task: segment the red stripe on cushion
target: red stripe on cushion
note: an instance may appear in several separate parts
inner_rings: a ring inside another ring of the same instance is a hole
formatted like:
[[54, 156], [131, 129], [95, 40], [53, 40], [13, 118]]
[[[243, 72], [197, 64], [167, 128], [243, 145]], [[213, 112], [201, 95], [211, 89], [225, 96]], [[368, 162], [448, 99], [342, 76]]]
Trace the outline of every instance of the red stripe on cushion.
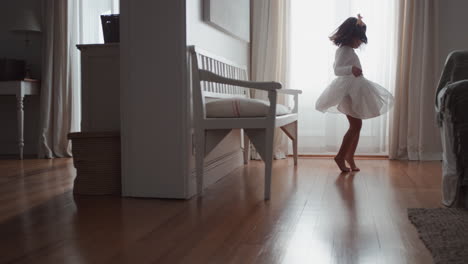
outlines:
[[237, 117], [240, 117], [241, 113], [240, 115], [240, 101], [241, 100], [237, 99], [235, 101], [237, 113]]
[[231, 102], [232, 106], [232, 115], [234, 116], [236, 113], [236, 106], [235, 101], [233, 101]]

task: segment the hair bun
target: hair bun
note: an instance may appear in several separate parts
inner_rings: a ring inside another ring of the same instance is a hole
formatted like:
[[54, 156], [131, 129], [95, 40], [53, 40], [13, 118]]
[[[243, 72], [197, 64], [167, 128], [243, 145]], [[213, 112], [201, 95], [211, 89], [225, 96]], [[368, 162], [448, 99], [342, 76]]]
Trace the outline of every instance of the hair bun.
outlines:
[[359, 14], [357, 14], [357, 19], [358, 19], [356, 23], [358, 25], [363, 26], [367, 25], [363, 22], [362, 18], [364, 18]]

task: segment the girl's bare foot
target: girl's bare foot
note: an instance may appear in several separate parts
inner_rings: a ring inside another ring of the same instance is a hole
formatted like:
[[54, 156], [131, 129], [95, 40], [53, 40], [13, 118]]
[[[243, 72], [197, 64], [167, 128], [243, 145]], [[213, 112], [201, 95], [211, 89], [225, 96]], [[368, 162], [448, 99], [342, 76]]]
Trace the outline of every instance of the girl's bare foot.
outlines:
[[347, 167], [346, 166], [345, 159], [341, 158], [337, 156], [335, 156], [334, 159], [337, 165], [342, 172], [347, 172], [351, 171], [351, 169]]
[[351, 169], [351, 171], [360, 171], [360, 170], [356, 165], [354, 159], [355, 158], [347, 158], [345, 159], [348, 164], [350, 165]]

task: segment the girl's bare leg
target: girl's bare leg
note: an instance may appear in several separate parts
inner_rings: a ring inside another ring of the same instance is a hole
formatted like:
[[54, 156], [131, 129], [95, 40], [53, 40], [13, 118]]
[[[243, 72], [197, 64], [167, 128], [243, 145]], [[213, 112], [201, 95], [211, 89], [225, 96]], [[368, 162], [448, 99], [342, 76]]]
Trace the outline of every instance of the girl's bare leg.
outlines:
[[350, 165], [352, 171], [357, 171], [361, 170], [356, 166], [354, 159], [354, 154], [358, 144], [359, 140], [359, 133], [353, 140], [351, 147], [349, 149], [348, 153], [345, 158], [346, 162]]
[[350, 128], [351, 130], [352, 128], [354, 137], [353, 138], [347, 153], [346, 152], [345, 157], [346, 163], [347, 161], [350, 166], [352, 171], [357, 171], [361, 170], [356, 166], [354, 159], [355, 152], [359, 141], [360, 133], [362, 126], [362, 120], [360, 119], [349, 116], [347, 116], [348, 120], [350, 123]]
[[348, 172], [352, 170], [346, 166], [346, 162], [345, 161], [347, 157], [347, 153], [351, 152], [350, 151], [350, 148], [352, 148], [355, 137], [356, 130], [354, 127], [354, 123], [348, 118], [348, 120], [350, 124], [350, 126], [348, 130], [345, 134], [343, 138], [343, 140], [338, 153], [337, 154], [334, 158], [335, 161], [340, 170], [344, 172]]

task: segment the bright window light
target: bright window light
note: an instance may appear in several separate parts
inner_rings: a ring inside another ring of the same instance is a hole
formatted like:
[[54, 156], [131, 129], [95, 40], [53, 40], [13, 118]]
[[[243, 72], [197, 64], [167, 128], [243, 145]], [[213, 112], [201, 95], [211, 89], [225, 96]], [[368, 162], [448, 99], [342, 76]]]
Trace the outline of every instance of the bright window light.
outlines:
[[[299, 150], [301, 154], [332, 154], [338, 151], [343, 136], [348, 127], [348, 123], [345, 116], [341, 114], [324, 114], [315, 110], [315, 102], [320, 94], [335, 77], [332, 69], [336, 48], [328, 38], [339, 25], [348, 17], [355, 16], [360, 12], [367, 27], [368, 45], [364, 45], [356, 51], [361, 61], [364, 77], [380, 84], [392, 92], [394, 85], [396, 58], [396, 36], [397, 26], [396, 19], [397, 1], [391, 0], [330, 0], [326, 1], [306, 0], [291, 0], [291, 59], [290, 84], [292, 89], [302, 89], [304, 93], [300, 96], [299, 121]], [[389, 113], [380, 117], [364, 121], [357, 154], [383, 155], [387, 154], [388, 142], [388, 123]]]

